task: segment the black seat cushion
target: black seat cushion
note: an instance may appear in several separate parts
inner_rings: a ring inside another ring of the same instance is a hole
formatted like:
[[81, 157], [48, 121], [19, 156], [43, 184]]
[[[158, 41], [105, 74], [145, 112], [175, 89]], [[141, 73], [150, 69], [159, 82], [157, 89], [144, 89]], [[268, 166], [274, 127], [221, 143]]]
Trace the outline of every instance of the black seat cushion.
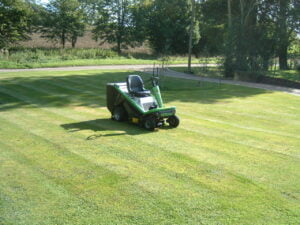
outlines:
[[142, 78], [138, 75], [129, 75], [127, 78], [127, 86], [129, 93], [134, 95], [138, 97], [141, 97], [150, 96], [151, 92], [150, 91], [145, 89], [144, 86], [144, 84]]

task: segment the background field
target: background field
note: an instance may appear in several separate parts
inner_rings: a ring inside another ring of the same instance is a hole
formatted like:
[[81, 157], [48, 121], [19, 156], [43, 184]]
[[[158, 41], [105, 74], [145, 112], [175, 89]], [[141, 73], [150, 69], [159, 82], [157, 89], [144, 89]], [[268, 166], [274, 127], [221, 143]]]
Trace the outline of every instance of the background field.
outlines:
[[[23, 41], [18, 44], [21, 46], [32, 48], [51, 48], [55, 47], [57, 48], [61, 47], [61, 45], [58, 41], [54, 42], [46, 38], [42, 38], [40, 33], [36, 32], [31, 34], [29, 40]], [[91, 30], [87, 29], [85, 32], [83, 37], [78, 37], [78, 39], [76, 45], [77, 48], [98, 48], [100, 47], [106, 49], [113, 47], [114, 46], [106, 42], [102, 44], [102, 40], [97, 41], [93, 39]], [[67, 49], [72, 47], [70, 42], [67, 42], [66, 45]], [[144, 48], [146, 52], [147, 50], [149, 50]]]
[[161, 129], [155, 132], [149, 132], [128, 123], [120, 123], [110, 120], [110, 115], [105, 106], [105, 82], [125, 80], [129, 72], [115, 71], [81, 71], [79, 72], [50, 72], [0, 73], [0, 224], [175, 224], [298, 224], [300, 220], [300, 153], [300, 104], [299, 97], [283, 93], [266, 91], [235, 86], [204, 83], [200, 86], [196, 82], [166, 78], [163, 82], [163, 97], [167, 105], [177, 105], [182, 124], [176, 129]]
[[[114, 51], [108, 49], [96, 48], [78, 48], [74, 49], [42, 48], [27, 48], [19, 47], [17, 48], [11, 48], [9, 52], [0, 52], [0, 68], [31, 68], [50, 67], [73, 66], [105, 65], [121, 65], [128, 64], [126, 65], [139, 64], [163, 64], [161, 63], [175, 64], [182, 63], [187, 64], [187, 56], [174, 56], [164, 57], [157, 55], [152, 55], [147, 53], [131, 52], [125, 52], [119, 55]], [[210, 57], [208, 58], [193, 58], [192, 63], [199, 63], [206, 62], [211, 63], [219, 63], [219, 57]]]
[[[38, 33], [33, 33], [28, 41], [21, 42], [13, 47], [9, 48], [9, 52], [0, 51], [0, 68], [31, 68], [50, 67], [73, 66], [105, 65], [144, 64], [160, 64], [164, 61], [171, 64], [176, 64], [180, 63], [187, 64], [188, 58], [182, 55], [165, 56], [154, 54], [146, 42], [141, 46], [137, 46], [133, 48], [123, 49], [122, 54], [118, 55], [116, 51], [113, 50], [114, 45], [110, 44], [106, 42], [100, 45], [100, 41], [96, 42], [92, 37], [91, 31], [87, 30], [84, 36], [79, 38], [76, 48], [71, 48], [70, 43], [67, 43], [66, 48], [62, 49], [59, 43], [52, 42], [44, 38], [41, 38]], [[195, 63], [218, 63], [222, 61], [222, 57], [203, 57], [197, 58], [193, 57], [192, 62]]]

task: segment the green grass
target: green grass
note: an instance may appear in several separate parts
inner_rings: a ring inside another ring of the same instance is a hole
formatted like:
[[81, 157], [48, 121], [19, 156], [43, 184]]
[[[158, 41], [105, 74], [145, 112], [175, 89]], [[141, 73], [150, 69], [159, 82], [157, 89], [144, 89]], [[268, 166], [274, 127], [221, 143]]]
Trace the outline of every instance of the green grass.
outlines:
[[[224, 78], [223, 76], [223, 72], [222, 68], [216, 67], [194, 67], [193, 69], [192, 67], [193, 74], [205, 77], [220, 78]], [[265, 73], [265, 75], [270, 77], [286, 79], [288, 80], [300, 82], [300, 75], [299, 71], [295, 70], [277, 70], [275, 71], [269, 71]], [[170, 69], [180, 72], [187, 72], [187, 67], [170, 67]]]
[[207, 84], [199, 86], [196, 82], [169, 78], [165, 78], [162, 94], [167, 106], [176, 105], [178, 114], [181, 119], [181, 125], [175, 129], [163, 129], [153, 132], [148, 132], [132, 124], [112, 121], [106, 108], [105, 95], [105, 85], [107, 81], [123, 81], [130, 72], [113, 71], [82, 71], [78, 72], [44, 72], [0, 73], [0, 224], [48, 224], [215, 224], [299, 224], [300, 218], [300, 121], [300, 97], [283, 93], [247, 88], [238, 86]]
[[278, 70], [274, 71], [267, 71], [269, 72], [265, 75], [272, 77], [286, 79], [288, 80], [300, 82], [300, 72], [296, 70]]
[[[97, 59], [86, 59], [62, 60], [58, 61], [54, 60], [50, 60], [46, 62], [33, 62], [27, 63], [29, 62], [20, 63], [9, 61], [1, 61], [0, 59], [0, 68], [14, 69], [15, 68], [19, 69], [26, 68], [40, 68], [53, 67], [76, 66], [83, 66], [106, 65], [126, 65], [143, 64], [147, 64], [152, 65], [153, 63], [160, 64], [162, 63], [162, 61], [158, 59], [138, 59], [132, 58], [130, 59], [122, 57], [115, 57], [117, 58]], [[181, 57], [168, 62], [170, 64], [180, 64], [187, 63], [187, 60], [183, 57]], [[194, 64], [195, 63], [199, 62], [197, 60], [193, 60]]]
[[[215, 66], [211, 66], [209, 67], [192, 67], [192, 73], [195, 75], [206, 77], [217, 78], [224, 78], [223, 71], [223, 69], [219, 67]], [[175, 71], [188, 73], [188, 68], [186, 67], [172, 67], [172, 66], [169, 68]]]
[[[118, 64], [122, 65], [127, 64], [161, 64], [163, 59], [160, 57], [154, 55], [139, 53], [125, 53], [121, 56], [118, 56], [117, 53], [111, 50], [98, 48], [84, 49], [67, 49], [45, 48], [18, 48], [10, 50], [9, 54], [0, 54], [0, 68], [36, 68], [51, 67], [74, 66], [104, 65], [114, 65]], [[187, 63], [187, 57], [183, 56], [172, 56], [168, 58], [168, 64]], [[216, 57], [207, 58], [193, 59], [193, 63], [198, 63], [203, 61], [213, 63], [215, 63], [220, 59]]]
[[98, 59], [85, 59], [63, 60], [51, 60], [44, 62], [29, 62], [20, 63], [9, 61], [0, 61], [0, 68], [20, 68], [18, 69], [25, 68], [37, 68], [54, 67], [75, 66], [84, 66], [105, 65], [122, 65], [145, 64], [149, 64], [158, 63], [158, 60], [135, 59], [130, 59], [122, 58], [116, 57], [118, 58]]

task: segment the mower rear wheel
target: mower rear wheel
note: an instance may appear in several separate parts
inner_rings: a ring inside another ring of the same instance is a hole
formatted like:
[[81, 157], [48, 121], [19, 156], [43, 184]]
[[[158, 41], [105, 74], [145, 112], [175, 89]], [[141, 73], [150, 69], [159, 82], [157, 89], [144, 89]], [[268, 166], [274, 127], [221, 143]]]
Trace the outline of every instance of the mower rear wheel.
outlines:
[[175, 115], [171, 116], [167, 119], [167, 121], [171, 127], [176, 128], [179, 124], [180, 122], [179, 117], [178, 117]]
[[155, 119], [151, 118], [147, 118], [146, 120], [145, 118], [144, 125], [143, 123], [145, 129], [150, 130], [148, 131], [152, 131], [154, 130], [156, 126], [156, 122]]
[[126, 120], [127, 116], [127, 114], [124, 108], [125, 107], [119, 106], [118, 106], [113, 110], [112, 119], [113, 119], [117, 121], [122, 121]]

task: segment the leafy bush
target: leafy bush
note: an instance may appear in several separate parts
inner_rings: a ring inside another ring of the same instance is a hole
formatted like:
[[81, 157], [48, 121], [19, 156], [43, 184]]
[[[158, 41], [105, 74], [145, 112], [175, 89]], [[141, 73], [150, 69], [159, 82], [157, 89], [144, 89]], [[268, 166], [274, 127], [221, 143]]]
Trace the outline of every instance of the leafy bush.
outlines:
[[16, 47], [9, 49], [9, 56], [0, 55], [0, 59], [5, 60], [11, 61], [19, 63], [34, 62], [40, 62], [62, 60], [87, 59], [98, 59], [113, 58], [118, 56], [118, 54], [112, 50], [96, 48], [90, 49], [68, 49], [46, 48], [31, 48]]

